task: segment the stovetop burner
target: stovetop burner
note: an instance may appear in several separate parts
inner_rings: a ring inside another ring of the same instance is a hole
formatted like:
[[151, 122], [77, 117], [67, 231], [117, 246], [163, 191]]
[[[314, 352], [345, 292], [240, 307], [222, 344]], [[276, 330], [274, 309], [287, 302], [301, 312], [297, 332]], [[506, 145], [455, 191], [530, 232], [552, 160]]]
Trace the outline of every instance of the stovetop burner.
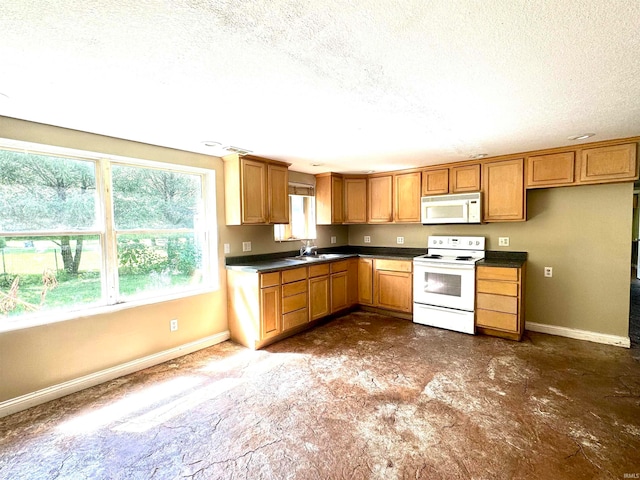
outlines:
[[472, 259], [472, 257], [470, 256], [457, 256], [455, 259], [455, 260], [460, 261], [468, 261]]
[[423, 255], [422, 258], [434, 259], [438, 259], [442, 258], [442, 255], [434, 254], [425, 254], [427, 255]]

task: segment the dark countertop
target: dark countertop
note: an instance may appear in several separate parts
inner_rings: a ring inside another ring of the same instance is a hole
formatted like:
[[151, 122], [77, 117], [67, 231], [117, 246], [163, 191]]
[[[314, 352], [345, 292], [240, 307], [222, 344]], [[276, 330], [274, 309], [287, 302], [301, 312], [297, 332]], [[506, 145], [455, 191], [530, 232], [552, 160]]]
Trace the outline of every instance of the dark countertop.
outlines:
[[[340, 247], [318, 249], [318, 257], [311, 260], [305, 260], [292, 258], [299, 255], [299, 251], [281, 252], [269, 254], [230, 257], [226, 257], [226, 269], [239, 271], [267, 273], [271, 271], [296, 268], [305, 266], [337, 261], [346, 258], [357, 257], [369, 257], [404, 260], [410, 260], [419, 255], [426, 253], [426, 248], [367, 247], [347, 246]], [[323, 255], [330, 255], [330, 258], [322, 258]]]
[[485, 259], [478, 261], [475, 265], [481, 266], [494, 267], [521, 268], [527, 260], [528, 252], [491, 251], [485, 251]]

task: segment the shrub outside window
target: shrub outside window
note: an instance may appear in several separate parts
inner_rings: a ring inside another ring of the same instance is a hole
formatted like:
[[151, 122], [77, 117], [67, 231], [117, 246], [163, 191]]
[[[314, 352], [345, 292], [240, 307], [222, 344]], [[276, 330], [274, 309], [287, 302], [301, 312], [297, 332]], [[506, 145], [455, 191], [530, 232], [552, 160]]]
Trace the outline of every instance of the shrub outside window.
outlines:
[[61, 156], [0, 148], [0, 323], [15, 322], [53, 311], [64, 312], [83, 310], [89, 307], [120, 303], [138, 298], [181, 293], [214, 286], [216, 278], [210, 270], [216, 266], [211, 240], [215, 222], [208, 218], [214, 210], [207, 202], [212, 202], [213, 172], [173, 166], [164, 166], [133, 160], [73, 157], [67, 153]]

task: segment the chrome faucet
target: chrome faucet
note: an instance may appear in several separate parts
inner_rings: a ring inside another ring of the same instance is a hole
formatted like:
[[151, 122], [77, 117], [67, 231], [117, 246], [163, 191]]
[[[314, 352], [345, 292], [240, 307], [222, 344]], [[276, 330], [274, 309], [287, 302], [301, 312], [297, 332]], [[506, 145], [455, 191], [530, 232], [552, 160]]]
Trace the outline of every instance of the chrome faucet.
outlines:
[[318, 246], [312, 245], [311, 240], [303, 240], [303, 245], [300, 249], [300, 256], [304, 256], [315, 255], [317, 254], [317, 250]]

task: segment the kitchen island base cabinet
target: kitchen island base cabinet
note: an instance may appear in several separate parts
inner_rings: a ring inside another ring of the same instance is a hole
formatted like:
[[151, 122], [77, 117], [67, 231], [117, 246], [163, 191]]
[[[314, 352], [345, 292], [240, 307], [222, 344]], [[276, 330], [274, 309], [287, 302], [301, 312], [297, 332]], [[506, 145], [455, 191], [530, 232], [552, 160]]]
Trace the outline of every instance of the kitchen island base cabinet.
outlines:
[[521, 267], [496, 267], [478, 266], [477, 270], [476, 291], [476, 333], [490, 335], [520, 341], [524, 333], [524, 288], [525, 264]]

